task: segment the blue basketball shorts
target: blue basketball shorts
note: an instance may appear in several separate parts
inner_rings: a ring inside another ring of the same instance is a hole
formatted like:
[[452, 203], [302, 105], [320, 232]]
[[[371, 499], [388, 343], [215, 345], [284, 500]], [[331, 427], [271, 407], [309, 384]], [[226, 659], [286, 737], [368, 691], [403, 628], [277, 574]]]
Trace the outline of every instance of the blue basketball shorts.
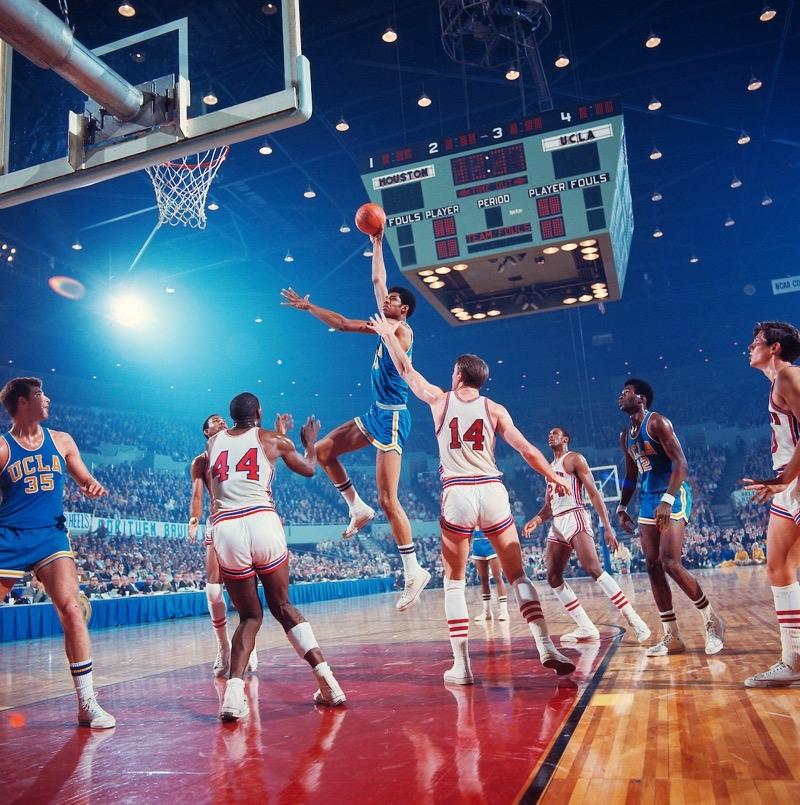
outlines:
[[382, 452], [394, 451], [401, 454], [410, 432], [411, 426], [411, 415], [406, 406], [385, 406], [379, 403], [372, 403], [367, 412], [354, 418], [356, 426], [374, 447]]
[[[677, 495], [672, 508], [671, 520], [688, 522], [691, 514], [693, 501], [692, 491], [688, 483], [683, 482]], [[655, 511], [661, 500], [662, 492], [650, 493], [642, 491], [640, 495], [640, 508], [638, 520], [639, 524], [656, 525]]]
[[55, 560], [62, 557], [74, 559], [74, 554], [70, 544], [68, 531], [64, 528], [48, 527], [29, 529], [19, 529], [7, 527], [0, 527], [0, 578], [9, 579], [22, 578], [26, 572], [36, 571]]
[[497, 557], [495, 550], [488, 538], [478, 533], [475, 533], [472, 540], [471, 557], [473, 561], [487, 561]]

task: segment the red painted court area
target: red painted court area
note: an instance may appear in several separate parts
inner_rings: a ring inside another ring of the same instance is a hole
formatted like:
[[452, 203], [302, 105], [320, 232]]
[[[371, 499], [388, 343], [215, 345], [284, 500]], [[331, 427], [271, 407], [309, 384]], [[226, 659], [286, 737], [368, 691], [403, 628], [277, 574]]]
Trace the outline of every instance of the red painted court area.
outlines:
[[323, 799], [327, 802], [510, 802], [524, 795], [558, 740], [575, 719], [585, 693], [598, 682], [604, 658], [615, 648], [616, 632], [605, 630], [601, 642], [565, 649], [579, 667], [571, 679], [559, 679], [541, 667], [530, 639], [520, 638], [487, 644], [476, 641], [471, 650], [477, 683], [472, 687], [445, 687], [440, 676], [450, 663], [448, 643], [399, 643], [331, 648], [325, 651], [349, 697], [346, 706], [328, 711], [310, 703], [315, 687], [311, 673], [289, 650], [261, 651], [259, 671], [246, 682], [252, 715], [239, 724], [224, 724], [216, 717], [225, 682], [212, 679], [208, 663], [102, 688], [99, 701], [117, 717], [119, 727], [109, 732], [75, 728], [73, 695], [0, 713], [0, 773], [4, 801], [77, 803], [96, 802], [268, 802], [293, 803]]

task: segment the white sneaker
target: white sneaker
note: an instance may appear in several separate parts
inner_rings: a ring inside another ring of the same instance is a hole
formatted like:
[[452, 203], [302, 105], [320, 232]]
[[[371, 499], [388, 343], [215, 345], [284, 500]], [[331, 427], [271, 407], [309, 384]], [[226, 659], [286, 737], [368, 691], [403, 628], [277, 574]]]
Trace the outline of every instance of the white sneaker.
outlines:
[[246, 669], [247, 672], [253, 673], [257, 670], [259, 662], [256, 649], [254, 649], [250, 655]]
[[724, 648], [725, 622], [714, 612], [705, 625], [705, 653], [708, 655], [713, 655], [718, 653]]
[[540, 651], [540, 659], [542, 664], [545, 668], [552, 669], [560, 676], [572, 673], [575, 669], [575, 664], [562, 654], [552, 645]]
[[456, 669], [455, 666], [444, 672], [443, 679], [445, 684], [464, 685], [470, 685], [474, 684], [474, 676], [470, 668]]
[[331, 707], [336, 707], [346, 702], [346, 696], [326, 662], [326, 669], [318, 673], [316, 670], [314, 672], [319, 684], [319, 688], [314, 694], [313, 699], [316, 704]]
[[404, 590], [396, 605], [397, 611], [405, 611], [416, 604], [421, 594], [431, 579], [431, 574], [423, 568], [421, 568], [411, 577], [406, 576]]
[[477, 622], [484, 622], [487, 620], [492, 620], [492, 615], [491, 610], [484, 609], [482, 612], [475, 616], [474, 621]]
[[240, 679], [230, 679], [227, 683], [222, 705], [219, 716], [222, 721], [236, 721], [245, 718], [249, 715], [249, 708], [244, 690], [244, 682]]
[[576, 629], [561, 636], [560, 640], [562, 644], [565, 643], [575, 643], [599, 640], [600, 635], [599, 630], [595, 627], [590, 628], [586, 627], [578, 627]]
[[103, 709], [98, 703], [95, 694], [86, 700], [79, 699], [78, 706], [78, 722], [80, 726], [89, 727], [93, 729], [109, 729], [116, 726], [116, 722], [115, 718]]
[[376, 511], [367, 505], [366, 507], [351, 511], [351, 518], [348, 526], [342, 534], [343, 539], [348, 539], [354, 536], [368, 523], [375, 518]]
[[632, 618], [630, 622], [629, 622], [639, 643], [645, 643], [651, 636], [651, 630], [641, 617]]
[[800, 683], [800, 671], [794, 671], [792, 668], [781, 661], [779, 661], [771, 667], [768, 671], [757, 674], [745, 679], [744, 685], [751, 688], [787, 687], [795, 683]]
[[224, 677], [228, 675], [230, 669], [231, 651], [230, 643], [223, 645], [219, 645], [216, 657], [212, 667], [213, 675], [218, 678]]
[[684, 653], [686, 649], [685, 645], [677, 633], [669, 632], [664, 636], [660, 642], [650, 647], [646, 651], [646, 656], [651, 657], [656, 657]]
[[509, 614], [507, 604], [501, 604], [499, 613], [498, 617], [498, 621], [509, 621]]

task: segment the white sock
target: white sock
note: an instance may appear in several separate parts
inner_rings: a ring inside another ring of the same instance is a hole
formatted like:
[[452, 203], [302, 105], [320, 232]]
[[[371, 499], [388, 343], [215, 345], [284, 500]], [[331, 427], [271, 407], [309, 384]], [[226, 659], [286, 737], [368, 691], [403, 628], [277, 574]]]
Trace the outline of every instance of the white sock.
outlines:
[[292, 646], [301, 659], [311, 650], [319, 647], [315, 637], [310, 623], [304, 621], [294, 627], [286, 632], [286, 636]]
[[366, 505], [357, 492], [351, 480], [348, 478], [340, 484], [335, 484], [336, 489], [340, 492], [342, 496], [347, 503], [351, 513], [355, 510], [366, 508]]
[[540, 651], [543, 645], [549, 647], [553, 645], [550, 638], [539, 600], [533, 584], [527, 576], [523, 576], [512, 583], [512, 587], [516, 596], [521, 614], [528, 624], [529, 628]]
[[787, 586], [779, 587], [772, 586], [772, 590], [776, 613], [780, 628], [782, 651], [782, 661], [795, 671], [800, 671], [800, 583], [795, 582]]
[[413, 542], [406, 545], [398, 545], [398, 550], [400, 554], [404, 569], [404, 573], [406, 576], [420, 569], [416, 554], [416, 550]]
[[482, 598], [483, 612], [488, 615], [490, 612], [490, 608], [491, 594], [482, 594]]
[[332, 673], [329, 665], [327, 661], [324, 661], [319, 663], [312, 669], [315, 675], [319, 677], [324, 677]]
[[463, 671], [469, 669], [468, 640], [469, 616], [465, 594], [465, 580], [457, 580], [445, 579], [444, 594], [445, 611], [454, 661], [454, 670]]
[[227, 627], [227, 605], [223, 593], [223, 585], [215, 583], [207, 583], [205, 591], [213, 628], [219, 644], [222, 648], [229, 643], [229, 639]]
[[70, 671], [79, 700], [84, 701], [90, 698], [94, 695], [93, 682], [93, 669], [92, 658], [70, 664]]
[[692, 602], [702, 615], [704, 624], [708, 623], [708, 622], [713, 615], [713, 610], [707, 598], [702, 592], [700, 598]]
[[637, 617], [635, 611], [625, 595], [614, 578], [604, 571], [597, 579], [596, 582], [614, 605], [623, 615], [629, 622]]
[[553, 588], [554, 593], [577, 625], [582, 628], [592, 630], [596, 630], [595, 626], [583, 608], [574, 592], [565, 581], [559, 588]]
[[663, 612], [659, 611], [662, 626], [665, 638], [669, 634], [678, 635], [677, 621], [675, 613], [673, 609]]

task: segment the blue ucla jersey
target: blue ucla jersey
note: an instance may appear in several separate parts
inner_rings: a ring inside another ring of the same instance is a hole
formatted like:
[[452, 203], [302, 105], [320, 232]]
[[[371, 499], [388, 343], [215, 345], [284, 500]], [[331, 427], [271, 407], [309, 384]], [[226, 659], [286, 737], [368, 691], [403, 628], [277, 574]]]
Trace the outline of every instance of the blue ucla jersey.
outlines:
[[636, 437], [631, 436], [630, 427], [626, 430], [626, 449], [636, 463], [642, 480], [641, 490], [646, 493], [662, 493], [667, 491], [673, 467], [672, 462], [663, 449], [660, 443], [648, 433], [648, 425], [652, 412], [648, 411], [644, 417], [638, 433]]
[[42, 428], [42, 443], [38, 449], [28, 450], [21, 446], [9, 432], [0, 436], [7, 444], [9, 451], [9, 460], [0, 473], [0, 493], [2, 497], [0, 504], [0, 528], [27, 529], [64, 526], [63, 500], [65, 460], [56, 447], [49, 429]]
[[[409, 393], [408, 384], [403, 380], [393, 362], [388, 350], [380, 339], [379, 341], [371, 368], [371, 385], [373, 401], [380, 404], [394, 406], [407, 404]], [[412, 334], [412, 342], [405, 354], [411, 359], [413, 348], [413, 331]], [[411, 329], [404, 322], [401, 326]]]

